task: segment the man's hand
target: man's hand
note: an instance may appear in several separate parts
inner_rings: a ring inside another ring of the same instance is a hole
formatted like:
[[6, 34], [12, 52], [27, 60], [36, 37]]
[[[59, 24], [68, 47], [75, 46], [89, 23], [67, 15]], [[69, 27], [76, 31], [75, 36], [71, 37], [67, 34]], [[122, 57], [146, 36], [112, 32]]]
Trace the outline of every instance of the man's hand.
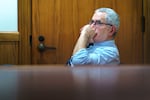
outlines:
[[86, 25], [81, 29], [81, 33], [78, 39], [74, 49], [73, 51], [73, 55], [79, 50], [83, 48], [86, 48], [88, 44], [93, 42], [93, 38], [95, 35], [96, 34], [94, 28], [93, 29], [90, 25]]
[[87, 37], [88, 41], [88, 43], [94, 42], [93, 41], [93, 37], [97, 34], [95, 32], [95, 28], [94, 28], [89, 25], [85, 25], [81, 30], [81, 35], [85, 35]]

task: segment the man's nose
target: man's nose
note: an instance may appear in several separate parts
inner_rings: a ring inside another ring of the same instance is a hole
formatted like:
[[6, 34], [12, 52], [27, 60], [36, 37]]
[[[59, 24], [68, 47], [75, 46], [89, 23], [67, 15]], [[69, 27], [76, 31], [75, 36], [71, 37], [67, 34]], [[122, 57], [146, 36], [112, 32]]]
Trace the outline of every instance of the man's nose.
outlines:
[[96, 23], [94, 21], [91, 25], [91, 27], [95, 27], [96, 25]]

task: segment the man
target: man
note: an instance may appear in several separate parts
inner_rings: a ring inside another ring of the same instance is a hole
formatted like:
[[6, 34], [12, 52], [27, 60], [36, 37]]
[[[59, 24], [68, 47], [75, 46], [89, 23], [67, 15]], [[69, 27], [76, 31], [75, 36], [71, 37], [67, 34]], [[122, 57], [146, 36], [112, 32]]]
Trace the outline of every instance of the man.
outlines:
[[[119, 28], [119, 25], [120, 23], [118, 14], [112, 9], [108, 8], [100, 8], [94, 11], [96, 12], [93, 15], [92, 19], [89, 23], [89, 24], [84, 26], [81, 30], [80, 36], [79, 37], [74, 48], [72, 57], [71, 58], [68, 63], [70, 66], [81, 65], [99, 65], [114, 64], [118, 64], [120, 63], [119, 54], [117, 47], [115, 44], [115, 43], [114, 39]], [[91, 44], [92, 42], [93, 44], [94, 45], [87, 48], [87, 45]]]

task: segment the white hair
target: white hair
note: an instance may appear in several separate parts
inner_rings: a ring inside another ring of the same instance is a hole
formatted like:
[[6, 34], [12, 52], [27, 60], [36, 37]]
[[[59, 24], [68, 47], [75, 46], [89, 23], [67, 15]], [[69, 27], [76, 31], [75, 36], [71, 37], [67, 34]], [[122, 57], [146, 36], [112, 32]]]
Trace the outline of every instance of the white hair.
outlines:
[[118, 31], [120, 24], [120, 20], [119, 16], [113, 9], [109, 8], [98, 8], [100, 9], [96, 9], [95, 12], [97, 13], [98, 12], [102, 12], [106, 13], [106, 22], [115, 26], [116, 27], [116, 31]]

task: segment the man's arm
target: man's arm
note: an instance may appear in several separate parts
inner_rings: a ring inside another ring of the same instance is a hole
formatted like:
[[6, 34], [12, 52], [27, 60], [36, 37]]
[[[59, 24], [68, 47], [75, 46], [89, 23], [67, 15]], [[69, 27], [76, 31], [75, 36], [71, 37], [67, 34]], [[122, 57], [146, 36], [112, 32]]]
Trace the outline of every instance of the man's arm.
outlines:
[[80, 36], [77, 41], [77, 42], [73, 51], [73, 55], [78, 51], [81, 49], [86, 48], [86, 47], [95, 34], [95, 31], [89, 26], [91, 25], [88, 25], [84, 26], [81, 32]]
[[88, 43], [88, 36], [84, 35], [86, 34], [81, 34], [77, 41], [77, 42], [73, 51], [73, 55], [79, 50], [83, 48], [87, 48], [86, 47]]

